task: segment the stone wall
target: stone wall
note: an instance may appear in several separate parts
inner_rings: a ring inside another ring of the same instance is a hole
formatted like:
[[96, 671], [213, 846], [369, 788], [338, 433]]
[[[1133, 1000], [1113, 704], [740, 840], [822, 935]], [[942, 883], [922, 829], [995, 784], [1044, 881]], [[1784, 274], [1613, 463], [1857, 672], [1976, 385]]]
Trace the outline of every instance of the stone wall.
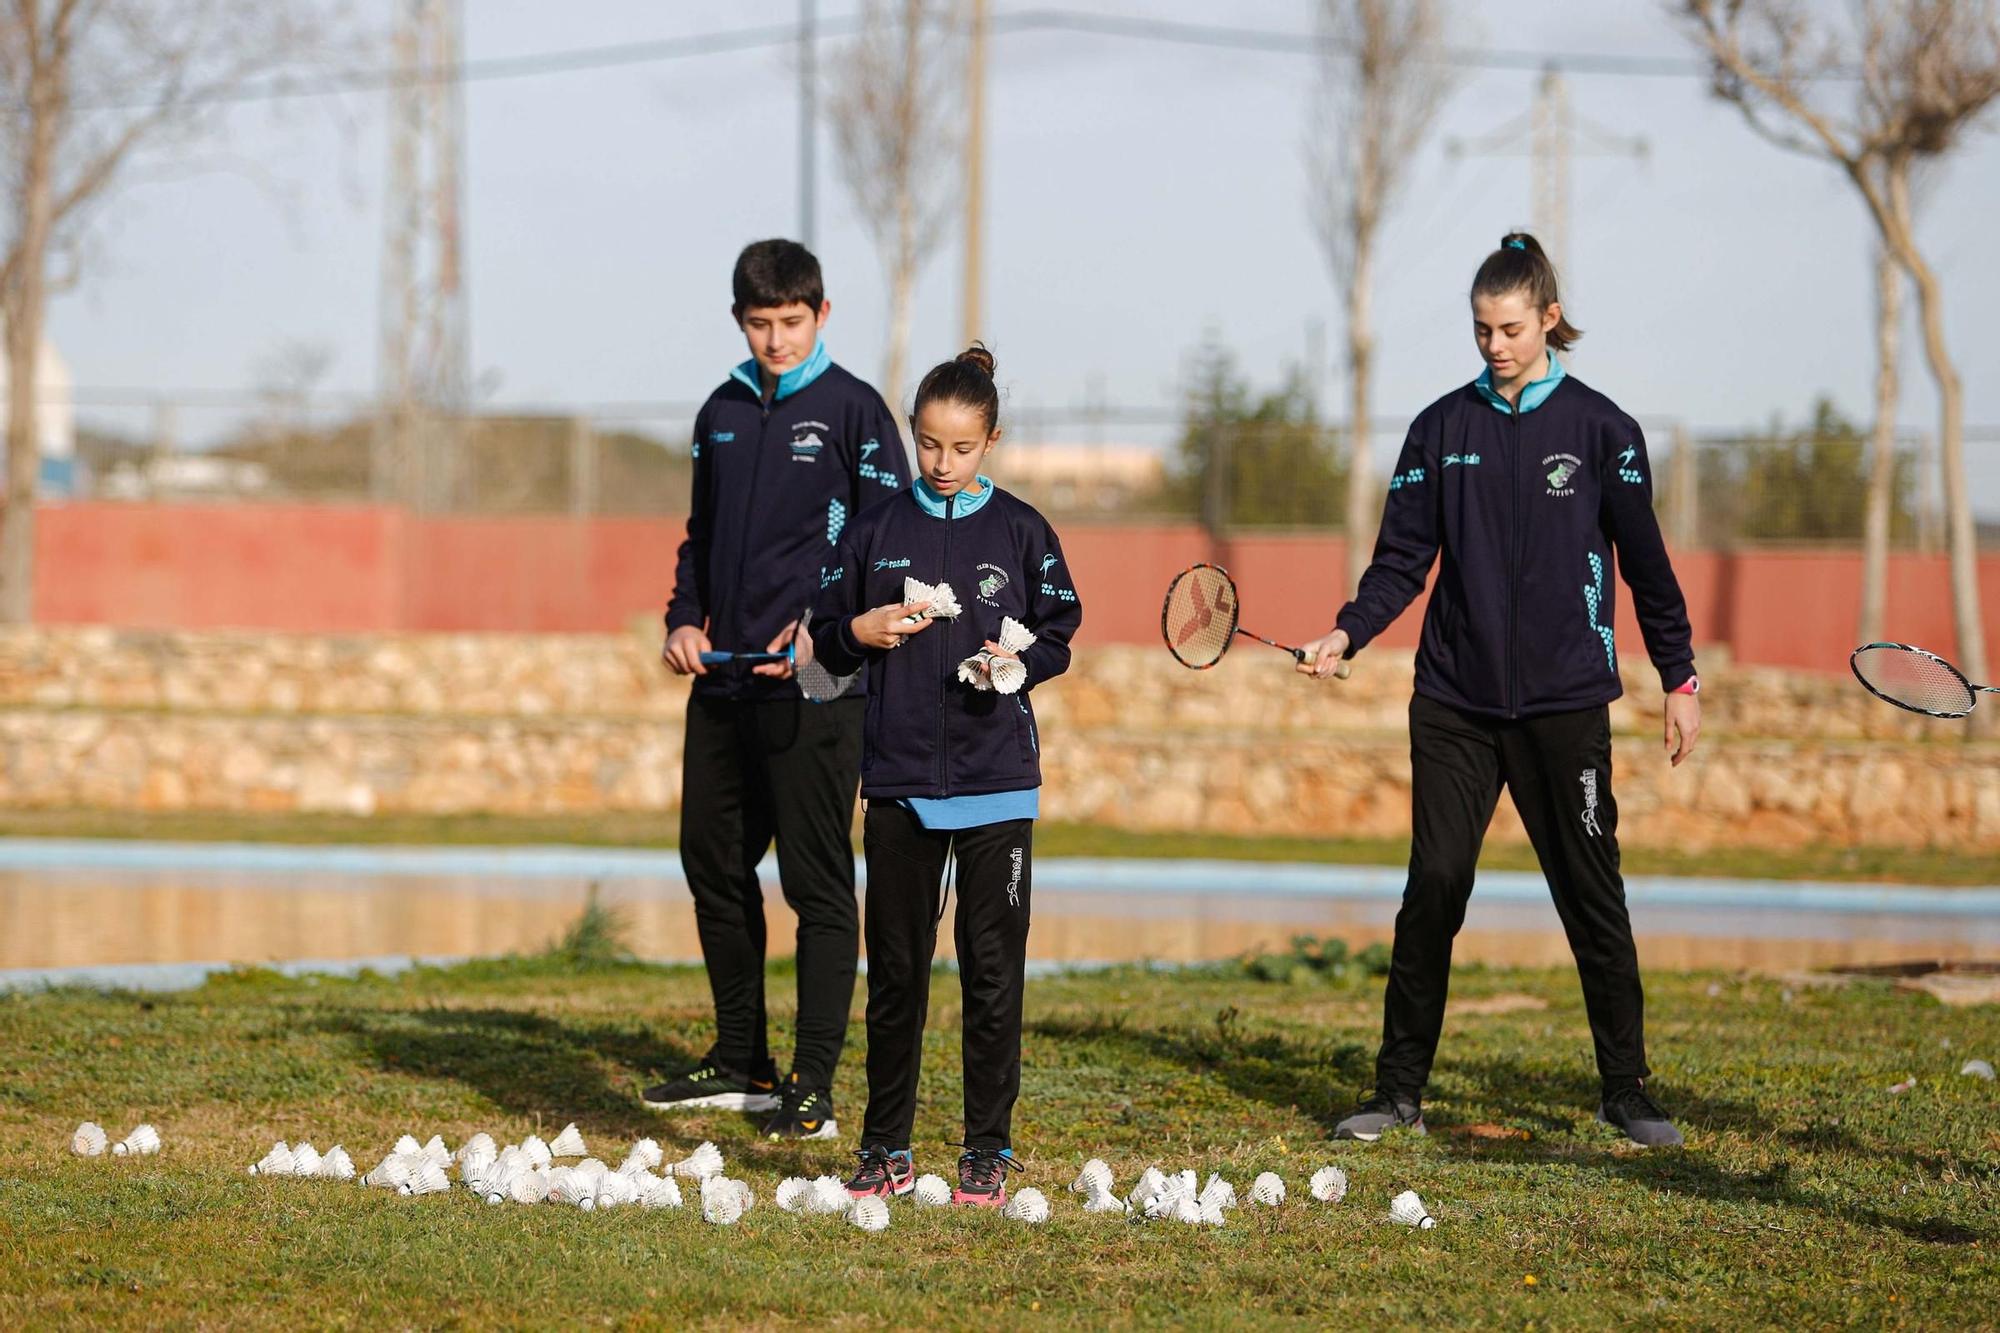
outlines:
[[[658, 667], [656, 631], [649, 625], [629, 636], [406, 635], [342, 637], [59, 629], [0, 631], [0, 804], [18, 808], [542, 814], [671, 809], [678, 803], [680, 730], [687, 688]], [[1037, 694], [1048, 766], [1047, 817], [1139, 829], [1393, 837], [1407, 834], [1409, 653], [1367, 653], [1352, 681], [1319, 686], [1293, 677], [1283, 656], [1246, 644], [1210, 673], [1185, 672], [1159, 651], [1128, 647], [1085, 648], [1070, 674]], [[1704, 659], [1705, 730], [1698, 758], [1674, 771], [1662, 759], [1657, 680], [1643, 663], [1627, 663], [1628, 698], [1615, 707], [1617, 791], [1626, 841], [1639, 845], [1795, 847], [1819, 842], [2000, 848], [2000, 745], [1968, 740], [1964, 725], [1914, 718], [1868, 699], [1851, 680], [1744, 668]], [[1505, 801], [1493, 836], [1524, 836]]]

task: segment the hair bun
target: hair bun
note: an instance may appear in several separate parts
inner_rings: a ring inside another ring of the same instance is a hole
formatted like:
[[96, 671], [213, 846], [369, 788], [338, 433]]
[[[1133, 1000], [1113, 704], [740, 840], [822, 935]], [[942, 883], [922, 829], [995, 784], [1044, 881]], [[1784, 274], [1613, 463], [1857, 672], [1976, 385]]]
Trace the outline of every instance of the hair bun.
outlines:
[[990, 379], [995, 375], [997, 367], [996, 357], [981, 343], [976, 342], [954, 358], [956, 362], [973, 366]]

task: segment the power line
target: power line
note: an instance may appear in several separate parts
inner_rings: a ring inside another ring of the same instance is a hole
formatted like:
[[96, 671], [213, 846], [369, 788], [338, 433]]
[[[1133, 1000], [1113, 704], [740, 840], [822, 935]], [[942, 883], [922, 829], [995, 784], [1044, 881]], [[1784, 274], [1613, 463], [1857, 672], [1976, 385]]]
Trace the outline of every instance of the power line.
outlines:
[[[798, 45], [801, 36], [797, 24], [773, 25], [609, 45], [468, 60], [413, 72], [391, 68], [348, 69], [317, 75], [292, 75], [194, 95], [190, 100], [206, 104], [246, 103], [394, 91], [415, 83], [484, 83], [661, 63], [690, 58]], [[1205, 48], [1294, 55], [1312, 55], [1343, 51], [1343, 43], [1311, 33], [1094, 13], [1056, 8], [1035, 8], [996, 14], [990, 20], [991, 34], [1066, 33]], [[1554, 65], [1576, 75], [1709, 79], [1712, 67], [1700, 58], [1452, 47], [1441, 53], [1444, 63], [1470, 68], [1537, 72]], [[815, 37], [846, 37], [861, 30], [857, 14], [818, 20]], [[78, 99], [76, 110], [133, 109], [155, 105], [147, 99]], [[1813, 76], [1834, 79], [1858, 78], [1854, 70], [1836, 67]]]

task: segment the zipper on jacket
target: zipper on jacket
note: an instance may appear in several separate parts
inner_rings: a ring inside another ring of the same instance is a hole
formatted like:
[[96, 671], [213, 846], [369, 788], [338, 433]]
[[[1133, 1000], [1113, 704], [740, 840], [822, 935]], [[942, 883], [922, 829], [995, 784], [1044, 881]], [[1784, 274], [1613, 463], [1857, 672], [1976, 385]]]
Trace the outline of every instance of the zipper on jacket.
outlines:
[[[750, 484], [747, 489], [742, 531], [747, 535], [751, 529], [750, 517], [756, 506], [762, 459], [766, 451], [769, 422], [777, 399], [775, 387], [768, 403], [760, 399], [760, 426], [756, 450], [753, 457]], [[739, 597], [744, 586], [745, 569], [750, 542], [746, 539], [740, 543], [736, 587]]]
[[[947, 733], [948, 704], [947, 673], [941, 669], [938, 673], [939, 695], [938, 757], [941, 797], [950, 797]], [[952, 522], [957, 495], [955, 491], [946, 501], [945, 517], [944, 552], [939, 581], [947, 581], [950, 566]], [[947, 636], [942, 649], [942, 657], [949, 663], [950, 648]], [[952, 621], [946, 620], [947, 634]]]
[[1507, 716], [1511, 719], [1518, 715], [1517, 686], [1518, 588], [1520, 551], [1519, 480], [1522, 440], [1519, 395], [1510, 405], [1513, 434], [1513, 457], [1510, 475], [1510, 556], [1508, 590], [1508, 629], [1506, 647], [1506, 696]]

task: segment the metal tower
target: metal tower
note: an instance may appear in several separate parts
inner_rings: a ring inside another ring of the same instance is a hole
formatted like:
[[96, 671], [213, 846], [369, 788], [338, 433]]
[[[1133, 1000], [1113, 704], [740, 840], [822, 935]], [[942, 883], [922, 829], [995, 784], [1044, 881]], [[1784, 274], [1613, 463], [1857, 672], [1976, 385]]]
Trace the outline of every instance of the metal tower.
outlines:
[[469, 403], [469, 357], [464, 263], [463, 85], [460, 79], [462, 0], [394, 0], [396, 85], [391, 97], [379, 346], [379, 384], [383, 413], [374, 472], [377, 498], [400, 498], [422, 509], [449, 505], [454, 489], [455, 436]]

